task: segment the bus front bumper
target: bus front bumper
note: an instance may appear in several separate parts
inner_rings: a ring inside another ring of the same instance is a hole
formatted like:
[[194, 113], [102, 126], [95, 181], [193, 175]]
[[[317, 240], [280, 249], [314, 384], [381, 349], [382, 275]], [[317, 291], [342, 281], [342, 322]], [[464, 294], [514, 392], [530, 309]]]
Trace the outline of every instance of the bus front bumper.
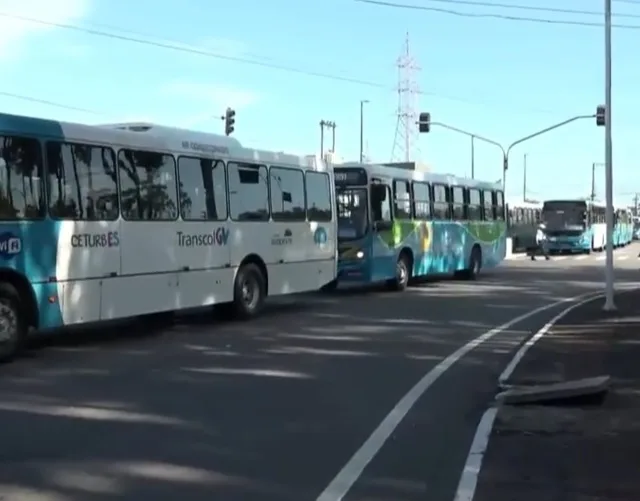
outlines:
[[580, 238], [554, 237], [550, 237], [547, 241], [547, 249], [551, 251], [580, 252], [590, 250], [591, 243]]
[[353, 259], [348, 260], [340, 259], [338, 262], [338, 280], [344, 282], [365, 283], [370, 281], [370, 276], [368, 262], [366, 259]]

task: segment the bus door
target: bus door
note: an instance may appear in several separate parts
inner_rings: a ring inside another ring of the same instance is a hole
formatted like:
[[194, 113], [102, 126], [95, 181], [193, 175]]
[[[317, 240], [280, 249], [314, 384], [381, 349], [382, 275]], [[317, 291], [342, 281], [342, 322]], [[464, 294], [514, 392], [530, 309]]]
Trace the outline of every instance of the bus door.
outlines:
[[371, 196], [372, 244], [372, 258], [371, 275], [372, 281], [385, 280], [395, 276], [396, 261], [394, 239], [392, 208], [391, 203], [392, 199], [390, 186], [386, 183], [382, 182], [371, 184]]

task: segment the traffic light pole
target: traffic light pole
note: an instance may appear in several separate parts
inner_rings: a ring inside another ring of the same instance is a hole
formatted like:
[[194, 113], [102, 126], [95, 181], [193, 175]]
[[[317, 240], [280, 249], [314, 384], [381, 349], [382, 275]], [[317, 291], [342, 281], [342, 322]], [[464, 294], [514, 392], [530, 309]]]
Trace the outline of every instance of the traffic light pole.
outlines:
[[604, 12], [605, 36], [605, 107], [604, 111], [605, 131], [605, 160], [606, 222], [606, 232], [607, 238], [605, 276], [605, 303], [603, 307], [603, 311], [615, 311], [614, 296], [613, 242], [613, 227], [614, 223], [613, 204], [612, 153], [612, 125], [611, 116], [612, 94], [612, 59], [611, 36], [612, 27], [611, 12], [611, 0], [605, 0]]
[[[578, 120], [596, 118], [594, 113], [589, 115], [579, 115], [555, 124], [512, 142], [506, 149], [501, 143], [471, 132], [440, 122], [429, 121], [430, 126], [438, 126], [458, 133], [497, 147], [501, 150], [503, 158], [503, 175], [502, 179], [503, 191], [506, 195], [506, 174], [509, 164], [509, 156], [512, 149], [516, 146], [522, 143], [539, 136], [569, 124]], [[506, 203], [505, 208], [506, 211]]]

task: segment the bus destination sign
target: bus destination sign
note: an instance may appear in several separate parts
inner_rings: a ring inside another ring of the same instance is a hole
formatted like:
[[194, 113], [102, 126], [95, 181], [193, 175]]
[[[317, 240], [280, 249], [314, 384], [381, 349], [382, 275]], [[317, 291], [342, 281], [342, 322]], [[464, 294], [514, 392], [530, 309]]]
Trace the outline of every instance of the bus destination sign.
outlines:
[[335, 168], [334, 173], [335, 183], [338, 185], [367, 185], [367, 175], [365, 169], [355, 168]]

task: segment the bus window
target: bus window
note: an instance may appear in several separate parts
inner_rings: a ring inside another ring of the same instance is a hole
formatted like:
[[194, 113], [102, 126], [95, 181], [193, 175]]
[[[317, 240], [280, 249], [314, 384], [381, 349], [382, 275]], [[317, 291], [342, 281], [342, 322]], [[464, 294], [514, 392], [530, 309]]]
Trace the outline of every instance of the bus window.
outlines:
[[43, 164], [40, 143], [35, 139], [12, 136], [2, 136], [0, 144], [0, 220], [42, 219], [46, 214]]
[[262, 165], [237, 162], [229, 162], [227, 166], [230, 214], [232, 220], [241, 221], [268, 221], [270, 214], [269, 206], [268, 175], [266, 166]]
[[[468, 215], [468, 219], [471, 220], [478, 221], [482, 219], [482, 214], [480, 190], [471, 188], [473, 189], [469, 189], [469, 198]], [[519, 208], [517, 211], [519, 212]]]
[[409, 188], [409, 182], [406, 181], [394, 180], [394, 213], [396, 218], [406, 220], [411, 218], [411, 204]]
[[452, 193], [453, 219], [459, 221], [465, 219], [464, 208], [465, 208], [464, 199], [464, 191], [463, 187], [458, 186], [454, 186], [452, 189]]
[[493, 195], [491, 191], [485, 190], [483, 193], [484, 219], [489, 221], [494, 220], [493, 201]]
[[331, 198], [331, 187], [329, 175], [322, 172], [307, 171], [305, 175], [305, 182], [307, 205], [307, 216], [309, 221], [324, 222], [331, 221], [332, 217]]
[[392, 221], [391, 208], [391, 195], [389, 187], [384, 184], [373, 184], [371, 187], [371, 201], [372, 217], [373, 221], [377, 222], [379, 221], [388, 222]]
[[181, 156], [178, 160], [179, 182], [181, 217], [186, 221], [210, 221], [225, 220], [227, 216], [226, 177], [224, 162], [218, 160]]
[[123, 149], [118, 152], [118, 164], [120, 172], [120, 187], [121, 211], [124, 219], [130, 221], [171, 221], [178, 218], [178, 196], [175, 158], [171, 155], [157, 152]]
[[434, 219], [443, 219], [445, 220], [450, 219], [449, 208], [449, 203], [447, 199], [447, 186], [439, 184], [433, 184], [434, 192]]
[[271, 192], [271, 212], [273, 221], [306, 221], [304, 174], [302, 170], [291, 168], [284, 168], [271, 166], [269, 173]]
[[494, 212], [496, 220], [504, 220], [505, 211], [503, 203], [503, 193], [500, 191], [496, 191], [493, 193], [494, 197]]
[[416, 219], [431, 219], [430, 190], [429, 184], [420, 182], [414, 182], [413, 185], [414, 213]]

